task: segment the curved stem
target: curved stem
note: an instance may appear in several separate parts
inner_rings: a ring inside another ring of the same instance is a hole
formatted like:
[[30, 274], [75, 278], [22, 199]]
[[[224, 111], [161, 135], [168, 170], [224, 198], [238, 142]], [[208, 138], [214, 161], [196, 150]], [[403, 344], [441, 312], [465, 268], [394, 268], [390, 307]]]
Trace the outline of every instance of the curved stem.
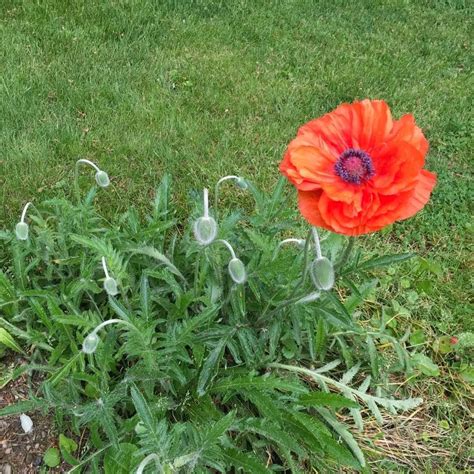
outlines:
[[90, 334], [96, 334], [104, 327], [113, 324], [123, 324], [128, 326], [132, 328], [133, 329], [137, 329], [134, 325], [128, 322], [121, 319], [111, 319], [106, 321], [105, 321], [98, 325]]
[[96, 164], [89, 160], [85, 159], [79, 159], [76, 163], [77, 166], [82, 163], [82, 164], [86, 164], [94, 168], [96, 172], [100, 172], [101, 171], [99, 167]]
[[194, 275], [194, 285], [193, 283], [194, 293], [197, 298], [198, 292], [198, 284], [199, 276], [201, 268], [201, 262], [203, 250], [203, 248], [200, 248], [195, 264]]
[[275, 250], [272, 257], [273, 261], [277, 256], [281, 247], [285, 244], [290, 243], [294, 243], [297, 245], [301, 245], [306, 244], [306, 241], [303, 239], [292, 238], [288, 238], [281, 241], [280, 241]]
[[[276, 314], [279, 310], [284, 308], [304, 296], [304, 295], [295, 298], [295, 295], [298, 291], [304, 284], [306, 280], [308, 271], [308, 258], [310, 246], [310, 241], [312, 233], [312, 230], [309, 230], [308, 235], [305, 241], [304, 255], [303, 264], [303, 272], [301, 278], [289, 296], [287, 300], [283, 301], [280, 305], [273, 309], [268, 316]], [[256, 324], [258, 324], [263, 321], [267, 314], [274, 297], [272, 297], [269, 301], [267, 305], [259, 318], [257, 319]]]
[[231, 254], [232, 259], [233, 259], [237, 258], [235, 253], [231, 245], [228, 241], [222, 239], [218, 239], [211, 243], [221, 243], [226, 246], [229, 251]]
[[106, 261], [105, 257], [102, 257], [102, 265], [104, 273], [107, 279], [109, 278], [109, 275], [106, 263]]
[[92, 167], [96, 172], [102, 171], [99, 168], [96, 164], [89, 160], [85, 159], [80, 159], [78, 160], [77, 160], [75, 165], [74, 180], [74, 186], [76, 197], [78, 203], [80, 202], [80, 198], [79, 177], [79, 168], [80, 164], [85, 164]]
[[312, 227], [312, 234], [315, 245], [316, 254], [318, 259], [320, 259], [322, 258], [322, 254], [321, 250], [320, 241], [319, 235], [317, 229], [314, 227]]
[[310, 245], [311, 229], [308, 233], [308, 234], [307, 238], [305, 242], [303, 268], [303, 272], [301, 280], [295, 288], [290, 296], [290, 298], [294, 296], [300, 287], [305, 283], [307, 276], [309, 267], [308, 263], [308, 259], [310, 247]]
[[234, 180], [238, 180], [239, 178], [238, 176], [232, 175], [228, 175], [218, 180], [215, 187], [214, 207], [217, 213], [218, 203], [218, 199], [219, 187], [224, 181], [232, 179]]
[[204, 188], [203, 193], [203, 214], [205, 218], [208, 218], [209, 216], [209, 204], [208, 189], [206, 188]]
[[30, 206], [32, 206], [32, 202], [27, 202], [27, 203], [24, 207], [21, 216], [21, 223], [24, 223], [26, 216], [27, 211]]
[[146, 466], [153, 460], [155, 461], [156, 467], [158, 471], [158, 473], [162, 473], [163, 472], [163, 468], [160, 462], [160, 460], [157, 454], [153, 453], [143, 459], [141, 463], [139, 465], [137, 469], [136, 474], [142, 474]]

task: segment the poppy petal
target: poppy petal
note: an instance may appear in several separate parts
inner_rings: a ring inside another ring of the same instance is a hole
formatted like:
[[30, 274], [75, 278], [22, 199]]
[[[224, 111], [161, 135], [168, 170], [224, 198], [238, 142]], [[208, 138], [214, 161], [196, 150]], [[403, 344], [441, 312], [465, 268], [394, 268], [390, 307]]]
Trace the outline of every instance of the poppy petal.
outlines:
[[395, 140], [396, 141], [402, 140], [409, 143], [422, 153], [424, 156], [428, 152], [429, 145], [422, 131], [415, 123], [413, 115], [409, 114], [402, 116], [399, 121], [394, 121], [393, 128], [387, 141]]
[[367, 99], [353, 104], [354, 112], [353, 127], [352, 134], [358, 138], [358, 147], [369, 153], [379, 144], [385, 141], [389, 135], [393, 127], [393, 123], [391, 113], [389, 108], [385, 101], [381, 100], [369, 100]]
[[319, 209], [318, 205], [321, 194], [321, 191], [298, 191], [298, 201], [299, 209], [304, 218], [310, 223], [315, 226], [326, 228], [329, 230], [333, 230], [332, 228], [328, 227], [322, 218]]
[[321, 182], [331, 182], [337, 179], [333, 170], [336, 159], [324, 145], [320, 143], [321, 146], [316, 146], [317, 141], [312, 141], [303, 136], [295, 139], [291, 142], [280, 165], [280, 169], [293, 183], [299, 189], [307, 191], [319, 189]]
[[417, 184], [413, 190], [410, 197], [401, 209], [399, 214], [396, 220], [403, 220], [411, 217], [421, 210], [428, 202], [432, 191], [437, 181], [436, 175], [426, 170], [422, 170]]
[[321, 117], [310, 121], [298, 129], [298, 135], [313, 135], [321, 138], [336, 156], [340, 155], [344, 150], [353, 146], [352, 141], [352, 113], [350, 104], [342, 104], [332, 112], [324, 115]]
[[392, 141], [380, 149], [373, 157], [375, 171], [375, 175], [371, 180], [374, 190], [382, 194], [395, 194], [413, 188], [420, 172], [424, 164], [424, 155], [417, 149], [409, 143], [404, 141]]

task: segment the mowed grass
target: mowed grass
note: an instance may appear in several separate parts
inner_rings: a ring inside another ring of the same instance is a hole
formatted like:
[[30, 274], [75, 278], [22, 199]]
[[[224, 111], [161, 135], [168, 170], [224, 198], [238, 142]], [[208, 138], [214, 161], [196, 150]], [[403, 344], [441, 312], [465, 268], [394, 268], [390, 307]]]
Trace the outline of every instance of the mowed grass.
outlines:
[[[473, 13], [468, 1], [289, 1], [181, 2], [145, 1], [82, 2], [45, 0], [41, 2], [3, 0], [0, 7], [1, 54], [0, 101], [0, 178], [1, 190], [0, 225], [9, 227], [17, 220], [24, 202], [50, 196], [71, 195], [74, 163], [79, 157], [91, 159], [109, 172], [113, 181], [112, 191], [100, 194], [99, 203], [110, 216], [132, 204], [146, 207], [163, 172], [173, 175], [177, 208], [185, 215], [185, 202], [190, 190], [212, 185], [223, 174], [240, 174], [271, 190], [279, 176], [277, 167], [285, 147], [301, 123], [327, 112], [342, 102], [369, 97], [387, 100], [395, 117], [412, 112], [431, 144], [427, 167], [438, 174], [439, 181], [429, 206], [414, 219], [395, 225], [391, 231], [360, 239], [367, 250], [382, 253], [415, 250], [440, 269], [427, 275], [432, 288], [410, 307], [413, 321], [432, 335], [452, 334], [473, 329], [472, 286], [472, 138], [473, 125], [470, 27]], [[406, 291], [397, 287], [395, 276], [391, 296], [404, 300]], [[230, 190], [222, 194], [229, 205], [234, 201]], [[401, 270], [409, 280], [412, 270], [409, 264]], [[296, 199], [287, 202], [296, 208]], [[441, 416], [447, 416], [449, 403]]]
[[249, 177], [265, 188], [272, 188], [278, 177], [277, 166], [285, 147], [301, 123], [333, 109], [342, 102], [368, 97], [386, 99], [396, 117], [412, 112], [432, 144], [427, 166], [438, 173], [439, 182], [430, 205], [416, 218], [396, 226], [392, 235], [367, 238], [370, 249], [415, 250], [442, 264], [443, 274], [436, 280], [431, 304], [423, 318], [433, 321], [442, 331], [453, 332], [473, 326], [469, 313], [469, 245], [472, 235], [472, 172], [470, 132], [473, 126], [471, 64], [469, 25], [472, 13], [463, 1], [266, 2], [158, 2], [146, 0], [105, 2], [3, 1], [1, 7], [0, 156], [1, 219], [10, 226], [27, 200], [71, 193], [74, 161], [83, 156], [97, 162], [113, 176], [113, 191], [99, 198], [107, 213], [125, 209], [131, 202], [144, 207], [165, 170], [174, 176], [178, 205], [182, 211], [189, 190], [214, 183], [220, 176], [234, 172]]

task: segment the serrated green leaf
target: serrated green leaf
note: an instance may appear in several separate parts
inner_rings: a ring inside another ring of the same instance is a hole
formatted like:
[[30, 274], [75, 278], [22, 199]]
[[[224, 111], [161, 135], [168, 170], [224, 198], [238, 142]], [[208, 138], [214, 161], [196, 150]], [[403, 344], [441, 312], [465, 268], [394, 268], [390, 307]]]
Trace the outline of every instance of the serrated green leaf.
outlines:
[[314, 416], [299, 412], [297, 412], [292, 415], [307, 431], [309, 435], [318, 441], [319, 445], [323, 447], [323, 452], [339, 464], [343, 464], [355, 468], [359, 468], [360, 465], [353, 456], [351, 452], [344, 444], [340, 444], [332, 435], [326, 425]]
[[132, 385], [131, 388], [131, 393], [132, 401], [139, 417], [149, 431], [152, 432], [155, 430], [155, 420], [151, 410], [148, 404], [143, 396], [136, 386]]
[[130, 443], [119, 443], [118, 449], [110, 448], [107, 452], [104, 458], [104, 474], [129, 474], [133, 472], [133, 468], [136, 463], [133, 455], [138, 451], [138, 447]]
[[4, 345], [10, 349], [20, 353], [24, 354], [24, 352], [21, 348], [15, 341], [13, 337], [10, 333], [3, 328], [0, 328], [0, 344]]
[[24, 400], [26, 401], [21, 401], [11, 405], [5, 407], [0, 409], [0, 417], [5, 416], [13, 415], [30, 412], [38, 409], [40, 404], [36, 401], [30, 400]]
[[252, 418], [246, 420], [244, 424], [244, 429], [262, 436], [285, 450], [288, 450], [296, 454], [301, 457], [305, 457], [305, 450], [299, 445], [297, 441], [290, 436], [283, 430], [279, 428], [277, 424], [267, 419]]
[[360, 408], [359, 404], [341, 395], [333, 393], [319, 392], [311, 392], [300, 396], [298, 402], [305, 406], [328, 406], [334, 408]]
[[315, 408], [318, 412], [323, 418], [333, 429], [344, 441], [351, 450], [354, 455], [359, 462], [362, 467], [365, 467], [366, 463], [364, 455], [352, 434], [347, 430], [345, 426], [336, 419], [327, 409], [323, 408]]
[[341, 383], [347, 385], [352, 381], [355, 376], [359, 371], [361, 365], [362, 364], [358, 363], [353, 366], [345, 373], [341, 379]]
[[378, 379], [379, 373], [380, 368], [379, 367], [378, 355], [376, 347], [373, 338], [369, 335], [367, 335], [366, 340], [367, 351], [369, 356], [372, 374], [372, 377], [376, 380]]
[[206, 392], [207, 385], [212, 378], [216, 371], [223, 354], [226, 342], [225, 338], [218, 342], [218, 343], [214, 349], [210, 352], [207, 358], [204, 363], [199, 376], [197, 386], [197, 392], [199, 396], [203, 396]]
[[368, 260], [359, 264], [357, 269], [367, 271], [375, 268], [389, 266], [389, 265], [401, 263], [409, 259], [413, 258], [416, 254], [408, 253], [403, 254], [389, 255], [379, 257], [375, 257]]
[[210, 390], [213, 392], [223, 392], [229, 390], [249, 389], [254, 388], [260, 390], [276, 390], [300, 393], [304, 393], [308, 390], [297, 381], [290, 381], [281, 377], [267, 376], [257, 376], [247, 375], [249, 376], [235, 377], [230, 377], [219, 380], [214, 383]]
[[440, 371], [438, 366], [427, 356], [423, 354], [419, 353], [411, 356], [411, 361], [415, 368], [419, 369], [423, 374], [429, 376], [436, 377], [440, 375]]
[[142, 246], [144, 247], [132, 248], [127, 249], [133, 254], [139, 254], [147, 256], [152, 258], [156, 260], [160, 263], [166, 266], [172, 273], [180, 278], [184, 281], [186, 281], [186, 279], [183, 275], [173, 263], [163, 254], [153, 247], [147, 246]]
[[233, 448], [228, 448], [223, 451], [223, 454], [226, 461], [238, 471], [245, 473], [260, 474], [268, 474], [273, 472], [266, 468], [264, 464], [259, 461], [256, 457], [252, 455]]

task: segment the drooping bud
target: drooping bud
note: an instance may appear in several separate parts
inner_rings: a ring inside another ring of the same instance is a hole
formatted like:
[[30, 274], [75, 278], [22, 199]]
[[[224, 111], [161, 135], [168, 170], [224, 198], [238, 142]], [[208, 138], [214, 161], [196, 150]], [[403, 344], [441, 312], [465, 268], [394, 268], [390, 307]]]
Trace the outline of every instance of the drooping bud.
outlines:
[[75, 172], [75, 176], [74, 180], [77, 197], [79, 198], [79, 194], [80, 192], [78, 178], [79, 180], [79, 165], [83, 164], [87, 165], [91, 167], [95, 170], [95, 180], [98, 186], [102, 188], [107, 188], [110, 184], [110, 179], [107, 173], [99, 168], [96, 164], [89, 160], [85, 159], [80, 159], [76, 161]]
[[310, 274], [313, 282], [316, 287], [321, 290], [327, 291], [331, 289], [334, 285], [335, 281], [335, 275], [333, 266], [330, 260], [325, 257], [321, 257], [315, 259], [312, 263], [310, 269]]
[[132, 324], [130, 322], [119, 319], [110, 319], [103, 322], [96, 327], [91, 333], [87, 335], [83, 342], [82, 351], [87, 354], [91, 354], [95, 352], [99, 344], [100, 340], [97, 334], [103, 327], [114, 324], [118, 324], [127, 326], [131, 328], [136, 331], [139, 330]]
[[214, 241], [217, 235], [217, 224], [214, 218], [209, 215], [209, 204], [208, 189], [203, 189], [203, 216], [197, 219], [194, 224], [193, 229], [194, 235], [197, 241], [202, 245], [208, 245]]
[[18, 222], [15, 228], [15, 233], [18, 240], [28, 240], [29, 234], [29, 227], [27, 223], [25, 222]]
[[245, 282], [247, 278], [247, 275], [245, 266], [241, 260], [237, 258], [232, 258], [229, 262], [228, 266], [228, 270], [231, 277], [234, 282], [238, 284], [241, 284]]
[[238, 177], [236, 181], [237, 186], [241, 189], [245, 190], [248, 188], [248, 184], [246, 180], [244, 178], [240, 177]]
[[312, 226], [312, 232], [316, 255], [316, 259], [310, 264], [310, 274], [313, 282], [317, 289], [327, 291], [333, 287], [335, 282], [335, 274], [333, 265], [331, 261], [322, 255], [319, 235], [316, 228]]
[[228, 271], [230, 276], [235, 283], [239, 284], [243, 284], [247, 279], [247, 274], [245, 266], [241, 260], [237, 257], [231, 245], [228, 241], [221, 239], [215, 241], [215, 243], [219, 243], [225, 246], [228, 250], [231, 256], [228, 265]]
[[211, 216], [205, 217], [204, 216], [199, 218], [195, 221], [193, 229], [195, 238], [201, 245], [208, 245], [213, 242], [217, 235], [217, 223]]
[[20, 222], [17, 223], [15, 229], [15, 233], [18, 240], [24, 240], [22, 241], [28, 240], [29, 234], [29, 227], [27, 223], [25, 222], [27, 211], [30, 206], [32, 206], [32, 202], [28, 202], [24, 207], [21, 215]]
[[109, 176], [108, 175], [105, 171], [101, 170], [100, 170], [96, 172], [95, 177], [96, 182], [100, 187], [105, 188], [109, 186], [110, 182]]
[[105, 291], [111, 296], [116, 296], [118, 293], [118, 286], [116, 280], [110, 276], [108, 271], [105, 257], [102, 257], [102, 264], [104, 273], [106, 278], [105, 279], [103, 285]]
[[111, 296], [116, 296], [118, 293], [118, 288], [116, 280], [113, 278], [109, 277], [104, 280], [103, 286], [106, 292]]
[[82, 351], [87, 354], [91, 354], [95, 352], [98, 346], [100, 340], [96, 333], [92, 332], [84, 339], [82, 347]]

